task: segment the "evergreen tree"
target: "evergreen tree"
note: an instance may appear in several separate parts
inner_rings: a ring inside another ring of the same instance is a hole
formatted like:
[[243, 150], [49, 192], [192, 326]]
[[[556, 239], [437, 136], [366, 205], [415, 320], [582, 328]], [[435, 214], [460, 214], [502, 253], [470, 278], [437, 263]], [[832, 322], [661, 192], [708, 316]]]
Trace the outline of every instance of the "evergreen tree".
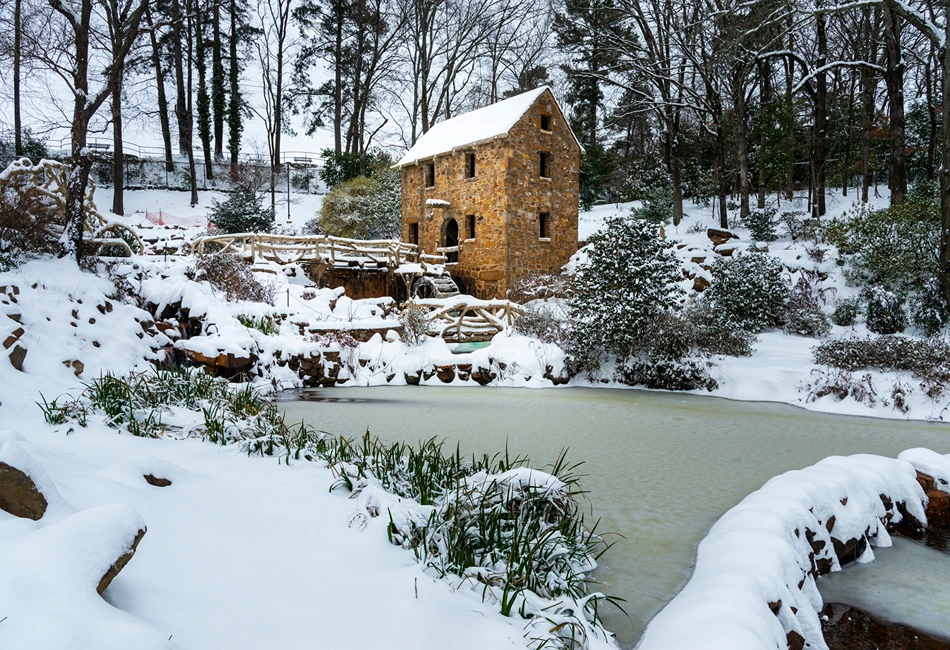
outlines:
[[642, 352], [642, 342], [654, 338], [649, 335], [656, 320], [664, 314], [678, 309], [682, 289], [677, 284], [682, 280], [681, 266], [673, 252], [673, 242], [659, 238], [658, 226], [640, 220], [614, 216], [607, 219], [604, 228], [591, 237], [589, 245], [582, 250], [587, 256], [577, 266], [573, 275], [573, 295], [569, 302], [570, 319], [574, 327], [575, 343], [571, 352], [572, 361], [585, 370], [595, 369], [610, 355], [622, 362]]
[[239, 183], [229, 193], [227, 200], [222, 203], [215, 201], [210, 212], [210, 222], [220, 231], [226, 234], [237, 233], [250, 233], [270, 232], [274, 225], [275, 217], [273, 210], [262, 206], [262, 198], [248, 185]]

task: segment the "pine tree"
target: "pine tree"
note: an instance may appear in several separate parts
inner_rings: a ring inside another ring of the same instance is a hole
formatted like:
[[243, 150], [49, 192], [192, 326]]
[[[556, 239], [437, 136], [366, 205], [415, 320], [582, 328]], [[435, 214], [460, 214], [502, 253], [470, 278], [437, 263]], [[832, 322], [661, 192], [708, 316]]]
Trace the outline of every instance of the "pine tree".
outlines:
[[648, 338], [650, 327], [662, 313], [678, 309], [678, 298], [684, 293], [677, 283], [682, 279], [681, 266], [673, 252], [673, 242], [659, 238], [658, 226], [640, 220], [614, 216], [607, 219], [604, 228], [590, 238], [590, 243], [583, 251], [587, 256], [575, 269], [573, 277], [573, 295], [569, 302], [570, 317], [574, 327], [575, 344], [571, 352], [572, 359], [581, 369], [596, 369], [602, 361], [611, 356], [623, 361], [639, 353], [642, 339]]

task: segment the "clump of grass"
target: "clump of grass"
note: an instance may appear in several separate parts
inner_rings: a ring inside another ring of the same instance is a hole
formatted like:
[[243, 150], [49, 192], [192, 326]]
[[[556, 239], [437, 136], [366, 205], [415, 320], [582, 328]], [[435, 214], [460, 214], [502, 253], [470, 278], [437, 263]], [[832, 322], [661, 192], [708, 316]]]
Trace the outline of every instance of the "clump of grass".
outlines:
[[279, 326], [271, 316], [263, 316], [259, 318], [243, 314], [236, 317], [241, 324], [248, 328], [257, 330], [268, 336], [279, 335]]

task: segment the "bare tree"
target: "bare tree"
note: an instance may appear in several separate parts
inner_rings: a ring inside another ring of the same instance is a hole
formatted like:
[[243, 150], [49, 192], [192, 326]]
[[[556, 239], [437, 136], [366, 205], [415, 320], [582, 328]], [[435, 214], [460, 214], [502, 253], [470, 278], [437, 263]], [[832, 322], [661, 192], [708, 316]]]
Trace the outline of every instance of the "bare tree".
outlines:
[[[118, 63], [124, 62], [139, 34], [139, 25], [147, 6], [147, 0], [99, 0], [98, 4], [90, 0], [49, 0], [49, 4], [62, 19], [62, 26], [58, 29], [61, 39], [51, 43], [46, 52], [46, 61], [71, 90], [73, 97], [72, 121], [70, 130], [71, 152], [69, 164], [71, 169], [66, 191], [66, 229], [59, 251], [61, 257], [70, 256], [79, 261], [82, 255], [83, 230], [84, 220], [83, 207], [92, 161], [87, 141], [89, 127], [92, 119], [120, 82], [123, 69]], [[97, 32], [103, 26], [94, 24], [93, 13], [97, 4], [103, 10], [101, 19], [116, 46], [108, 61], [97, 61], [91, 57], [90, 46]], [[98, 89], [90, 89], [90, 80], [98, 71], [107, 81]], [[101, 65], [101, 70], [96, 70], [97, 63]]]

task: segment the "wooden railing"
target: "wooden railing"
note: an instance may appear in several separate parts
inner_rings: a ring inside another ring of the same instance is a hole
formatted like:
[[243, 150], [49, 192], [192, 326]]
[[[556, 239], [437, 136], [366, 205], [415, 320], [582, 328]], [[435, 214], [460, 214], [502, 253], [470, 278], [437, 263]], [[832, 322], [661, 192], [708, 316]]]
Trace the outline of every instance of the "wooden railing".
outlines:
[[446, 256], [425, 254], [415, 245], [392, 240], [359, 240], [317, 235], [304, 236], [240, 233], [236, 234], [201, 237], [191, 243], [191, 252], [198, 256], [227, 252], [239, 255], [254, 260], [266, 260], [284, 264], [321, 259], [333, 265], [357, 266], [361, 268], [368, 266], [396, 268], [404, 264], [438, 265], [446, 263]]
[[433, 333], [448, 341], [457, 342], [487, 341], [510, 325], [525, 310], [519, 305], [506, 300], [479, 300], [469, 296], [460, 296], [453, 299], [444, 300], [438, 299], [415, 299], [409, 302], [427, 310], [426, 317], [433, 325]]

